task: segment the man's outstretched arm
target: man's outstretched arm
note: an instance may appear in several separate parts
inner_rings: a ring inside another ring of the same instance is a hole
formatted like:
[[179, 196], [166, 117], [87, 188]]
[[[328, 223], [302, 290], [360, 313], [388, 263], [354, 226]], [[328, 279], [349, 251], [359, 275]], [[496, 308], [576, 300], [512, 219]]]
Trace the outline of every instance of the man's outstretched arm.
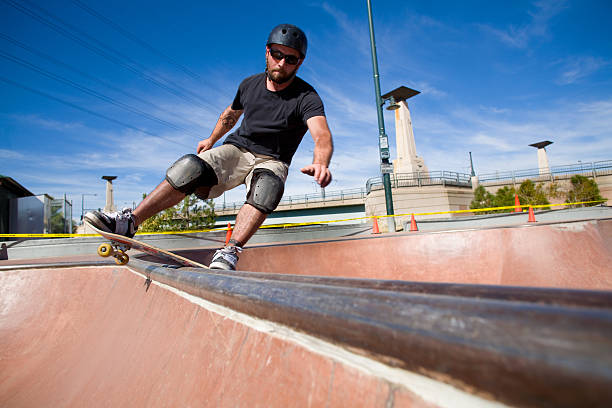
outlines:
[[216, 125], [210, 137], [198, 143], [197, 152], [198, 154], [203, 151], [209, 150], [215, 143], [235, 126], [243, 112], [243, 110], [233, 110], [230, 104], [220, 116]]
[[333, 142], [331, 133], [325, 116], [315, 116], [307, 119], [307, 125], [315, 144], [312, 164], [301, 169], [302, 172], [314, 177], [316, 182], [322, 187], [326, 187], [332, 180], [332, 176], [328, 167], [333, 153]]

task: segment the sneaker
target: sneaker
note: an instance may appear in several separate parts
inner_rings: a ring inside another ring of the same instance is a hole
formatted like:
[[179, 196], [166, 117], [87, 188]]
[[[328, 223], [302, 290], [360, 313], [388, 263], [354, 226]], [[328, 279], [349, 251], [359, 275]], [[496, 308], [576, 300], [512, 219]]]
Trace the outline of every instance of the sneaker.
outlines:
[[129, 207], [119, 212], [107, 213], [96, 211], [89, 212], [85, 214], [84, 219], [97, 228], [103, 231], [125, 236], [131, 238], [136, 234], [137, 229], [132, 211]]
[[239, 258], [238, 253], [242, 252], [242, 248], [237, 246], [227, 246], [216, 251], [213, 257], [209, 268], [214, 269], [218, 269], [229, 270], [234, 271]]

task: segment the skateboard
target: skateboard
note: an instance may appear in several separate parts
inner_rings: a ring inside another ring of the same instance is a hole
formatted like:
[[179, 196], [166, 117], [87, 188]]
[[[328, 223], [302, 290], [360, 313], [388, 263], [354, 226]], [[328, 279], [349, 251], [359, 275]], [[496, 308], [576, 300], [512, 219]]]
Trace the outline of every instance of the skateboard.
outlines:
[[154, 246], [138, 240], [100, 230], [88, 222], [84, 221], [97, 233], [109, 240], [109, 243], [102, 243], [98, 248], [97, 252], [99, 256], [106, 257], [114, 256], [116, 264], [123, 265], [129, 263], [129, 257], [126, 252], [130, 249], [134, 249], [154, 256], [166, 260], [175, 261], [184, 266], [202, 268], [207, 268], [207, 266], [168, 251], [158, 248]]

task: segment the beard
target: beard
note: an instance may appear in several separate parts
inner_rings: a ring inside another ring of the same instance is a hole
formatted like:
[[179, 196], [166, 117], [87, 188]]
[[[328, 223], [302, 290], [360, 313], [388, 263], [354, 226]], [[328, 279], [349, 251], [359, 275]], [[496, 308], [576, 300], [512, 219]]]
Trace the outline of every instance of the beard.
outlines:
[[273, 82], [277, 84], [283, 84], [291, 80], [295, 77], [297, 72], [297, 68], [290, 72], [291, 73], [286, 73], [283, 69], [279, 69], [273, 70], [270, 69], [268, 61], [266, 59], [266, 73], [268, 78]]

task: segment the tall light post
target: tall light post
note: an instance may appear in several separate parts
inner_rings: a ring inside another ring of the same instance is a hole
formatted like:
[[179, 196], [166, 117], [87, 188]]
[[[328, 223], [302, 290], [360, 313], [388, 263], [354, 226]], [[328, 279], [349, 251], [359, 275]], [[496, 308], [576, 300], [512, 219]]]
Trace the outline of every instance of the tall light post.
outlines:
[[387, 217], [389, 232], [395, 232], [395, 224], [392, 194], [390, 179], [390, 175], [393, 171], [393, 166], [389, 161], [390, 155], [389, 151], [388, 138], [385, 132], [385, 128], [382, 107], [384, 102], [381, 96], [377, 57], [372, 15], [371, 0], [367, 0], [370, 40], [372, 59], [374, 83], [377, 108], [379, 132], [379, 141], [380, 167], [383, 179], [383, 186], [384, 186]]
[[97, 194], [83, 193], [82, 195], [81, 193], [82, 199], [82, 207], [81, 222], [83, 221], [84, 213], [84, 197], [87, 196], [97, 196]]

